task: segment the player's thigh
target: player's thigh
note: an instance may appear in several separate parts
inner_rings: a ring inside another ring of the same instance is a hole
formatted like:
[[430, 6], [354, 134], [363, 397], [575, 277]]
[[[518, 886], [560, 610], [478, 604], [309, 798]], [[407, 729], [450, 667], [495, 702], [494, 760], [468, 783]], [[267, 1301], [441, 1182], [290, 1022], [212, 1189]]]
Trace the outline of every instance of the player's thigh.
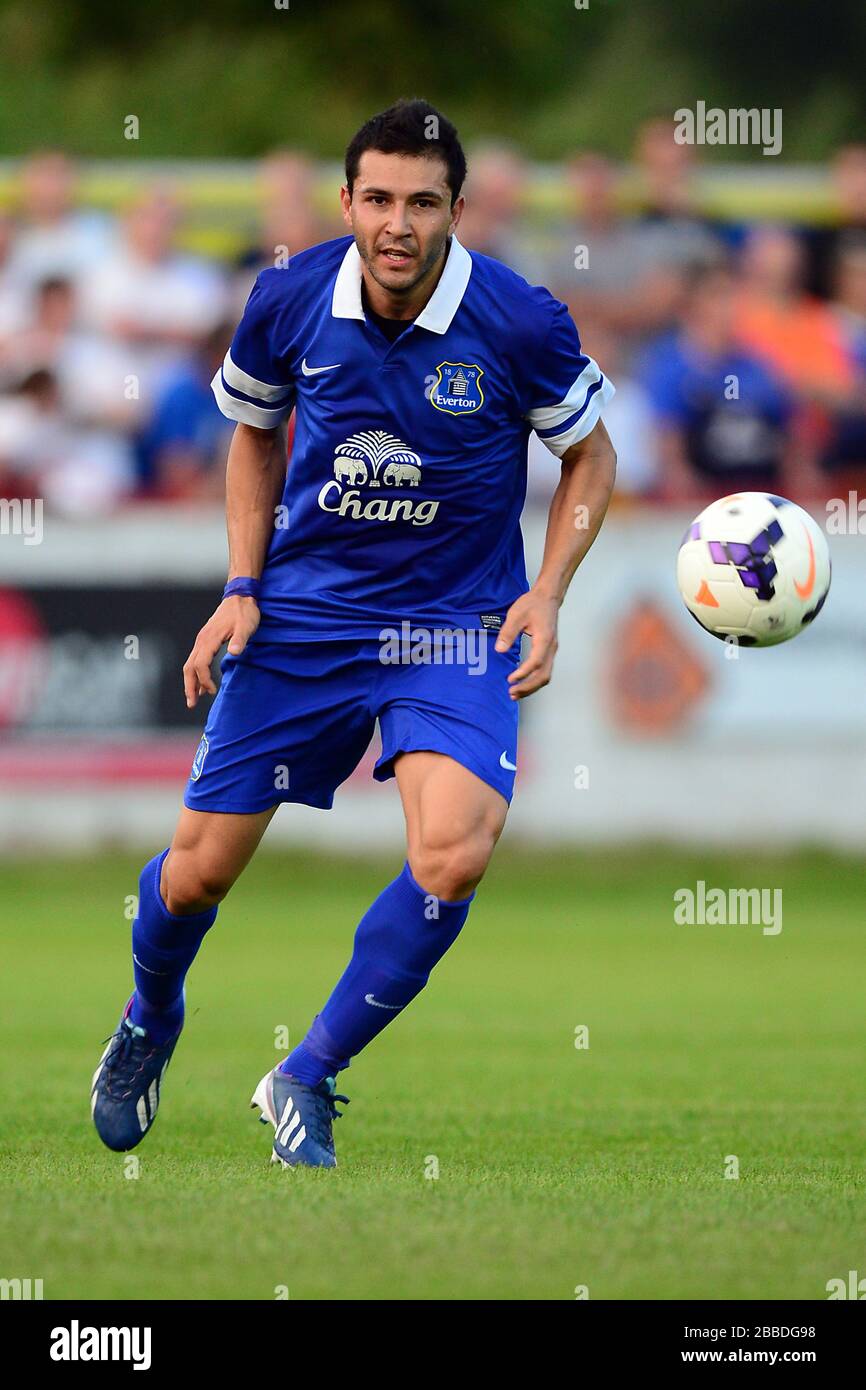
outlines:
[[248, 814], [199, 811], [183, 806], [168, 853], [163, 864], [161, 890], [169, 911], [181, 913], [218, 902], [228, 891], [250, 861], [276, 809], [275, 805], [267, 810]]
[[260, 639], [258, 633], [240, 657], [223, 659], [224, 678], [209, 714], [184, 797], [184, 806], [193, 811], [243, 815], [262, 812], [281, 802], [297, 802], [327, 809], [332, 805], [335, 791], [354, 770], [374, 735], [375, 718], [369, 702], [369, 686], [380, 668], [375, 645], [355, 640], [286, 642]]
[[509, 803], [503, 795], [454, 758], [432, 751], [423, 750], [402, 753], [395, 759], [394, 771], [401, 797], [406, 823], [409, 862], [416, 879], [426, 888], [422, 878], [449, 866], [449, 876], [477, 881], [482, 875], [505, 823]]

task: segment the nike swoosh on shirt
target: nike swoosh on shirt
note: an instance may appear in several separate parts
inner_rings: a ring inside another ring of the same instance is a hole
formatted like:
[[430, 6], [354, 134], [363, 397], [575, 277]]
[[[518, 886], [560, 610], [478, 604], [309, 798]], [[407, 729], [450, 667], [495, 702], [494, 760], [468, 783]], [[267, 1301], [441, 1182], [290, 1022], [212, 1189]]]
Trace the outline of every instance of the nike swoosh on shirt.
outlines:
[[333, 364], [314, 367], [309, 367], [305, 358], [301, 365], [302, 374], [305, 376], [310, 376], [329, 371], [334, 370], [343, 364]]
[[807, 599], [813, 591], [816, 577], [816, 565], [813, 542], [808, 530], [804, 527], [809, 549], [809, 567], [806, 580], [804, 584], [794, 581], [795, 591], [802, 601]]
[[392, 1005], [381, 1003], [375, 999], [372, 993], [365, 994], [365, 1002], [376, 1007], [394, 1010], [398, 1010], [405, 1006], [402, 1005]]
[[500, 766], [505, 770], [517, 771], [516, 765], [508, 760], [507, 755], [507, 751], [504, 750], [500, 757]]

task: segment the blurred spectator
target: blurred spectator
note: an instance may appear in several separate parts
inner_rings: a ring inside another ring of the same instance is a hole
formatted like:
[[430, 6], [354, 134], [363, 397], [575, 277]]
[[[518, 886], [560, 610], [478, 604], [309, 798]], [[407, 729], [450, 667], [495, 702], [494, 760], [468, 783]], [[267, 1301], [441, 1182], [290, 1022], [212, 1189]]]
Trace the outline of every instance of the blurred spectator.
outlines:
[[[597, 361], [604, 372], [615, 384], [616, 394], [604, 411], [604, 422], [617, 454], [616, 500], [655, 496], [660, 488], [660, 465], [657, 428], [651, 399], [644, 385], [630, 374], [623, 361], [619, 337], [602, 323], [585, 317], [580, 326], [582, 348]], [[559, 462], [533, 431], [530, 437], [528, 455], [528, 499], [530, 503], [547, 507], [561, 471]]]
[[795, 454], [792, 427], [794, 404], [786, 389], [766, 365], [736, 343], [736, 283], [731, 271], [718, 267], [707, 274], [696, 273], [687, 298], [680, 328], [649, 346], [641, 371], [651, 397], [660, 427], [664, 495], [672, 499], [697, 498], [741, 489], [802, 491], [807, 481], [805, 461]]
[[853, 232], [866, 233], [866, 143], [844, 145], [835, 155], [831, 163], [831, 175], [834, 206], [834, 217], [832, 226], [811, 229], [807, 236], [808, 261], [807, 282], [810, 293], [828, 299], [834, 292], [834, 278], [842, 240]]
[[469, 249], [502, 261], [531, 283], [540, 283], [544, 276], [542, 261], [532, 248], [522, 217], [522, 209], [528, 178], [525, 160], [507, 145], [487, 144], [475, 147], [468, 156], [468, 174], [465, 188], [466, 204], [457, 235], [462, 244]]
[[225, 321], [201, 340], [194, 355], [179, 366], [166, 382], [143, 441], [143, 453], [150, 492], [165, 499], [223, 497], [225, 482], [224, 467], [234, 425], [219, 410], [210, 387], [211, 380], [222, 362], [230, 344], [234, 325]]
[[84, 286], [83, 309], [86, 324], [94, 330], [110, 335], [124, 343], [129, 351], [128, 371], [143, 376], [142, 395], [158, 388], [160, 373], [178, 356], [178, 350], [187, 350], [205, 333], [211, 331], [227, 312], [226, 280], [213, 264], [179, 252], [174, 245], [180, 214], [176, 202], [167, 192], [153, 188], [141, 196], [127, 213], [123, 223], [123, 240], [117, 251], [88, 278]]
[[[836, 265], [834, 271], [835, 301], [833, 306], [855, 382], [849, 402], [837, 415], [823, 461], [826, 468], [834, 471], [834, 485], [837, 489], [862, 488], [866, 462], [866, 233], [848, 231], [838, 244]], [[839, 470], [847, 470], [847, 476], [841, 477]]]
[[17, 333], [27, 321], [27, 296], [14, 265], [15, 228], [12, 219], [0, 210], [0, 360]]
[[125, 429], [134, 429], [139, 415], [138, 401], [127, 398], [125, 375], [128, 369], [127, 359], [121, 348], [108, 338], [81, 330], [76, 319], [76, 294], [72, 282], [59, 278], [49, 278], [36, 287], [31, 319], [4, 351], [0, 345], [0, 371], [13, 369], [17, 377], [43, 369], [50, 371], [57, 382], [64, 411], [72, 421]]
[[19, 285], [25, 289], [47, 278], [56, 276], [78, 281], [90, 271], [109, 253], [112, 243], [112, 228], [109, 220], [93, 210], [76, 208], [75, 201], [77, 175], [73, 163], [62, 153], [49, 151], [37, 154], [24, 163], [21, 178], [21, 225], [14, 248], [14, 272]]
[[568, 302], [582, 332], [587, 316], [604, 323], [610, 330], [636, 337], [664, 326], [672, 319], [682, 291], [683, 267], [679, 264], [668, 266], [659, 256], [660, 242], [636, 221], [625, 219], [618, 210], [615, 168], [602, 155], [586, 152], [572, 161], [567, 170], [569, 188], [579, 219], [558, 238], [563, 250], [550, 267], [551, 289]]
[[24, 376], [0, 398], [0, 487], [4, 496], [41, 496], [40, 471], [63, 447], [64, 423], [59, 413], [59, 394], [56, 381], [47, 370], [41, 370]]
[[613, 303], [615, 316], [608, 321], [644, 343], [650, 334], [675, 327], [689, 273], [699, 266], [707, 267], [721, 263], [727, 250], [718, 227], [697, 209], [695, 195], [695, 152], [692, 146], [678, 144], [674, 138], [674, 120], [669, 117], [653, 117], [642, 124], [637, 134], [635, 153], [639, 199], [638, 213], [628, 224], [634, 268], [630, 294]]
[[585, 349], [599, 364], [615, 385], [616, 394], [604, 411], [604, 421], [617, 455], [616, 494], [620, 497], [654, 496], [661, 486], [661, 466], [658, 429], [651, 397], [645, 385], [630, 371], [624, 356], [621, 337], [604, 326], [586, 324]]
[[651, 254], [654, 264], [672, 267], [683, 264], [705, 263], [717, 259], [720, 251], [724, 249], [725, 231], [698, 209], [695, 192], [696, 151], [694, 145], [678, 143], [674, 137], [675, 123], [671, 117], [652, 117], [639, 127], [635, 149], [641, 204], [638, 223], [645, 245], [645, 254]]
[[120, 434], [106, 429], [74, 428], [63, 414], [61, 396], [56, 378], [48, 370], [40, 369], [25, 377], [13, 392], [0, 400], [0, 485], [5, 496], [41, 497], [53, 511], [89, 515], [109, 511], [133, 491], [135, 480], [134, 456], [129, 441]]
[[567, 252], [552, 268], [553, 291], [568, 301], [579, 323], [586, 313], [602, 319], [609, 329], [629, 336], [634, 346], [654, 333], [674, 326], [690, 269], [721, 263], [726, 245], [714, 224], [696, 210], [693, 187], [694, 150], [676, 143], [671, 118], [649, 120], [640, 129], [636, 151], [641, 202], [639, 216], [626, 219], [618, 208], [616, 171], [606, 158], [590, 151], [579, 156], [568, 166], [569, 189], [578, 212], [578, 221], [562, 239]]
[[828, 306], [806, 295], [802, 287], [805, 262], [802, 240], [789, 228], [765, 225], [748, 232], [742, 262], [743, 283], [739, 293], [736, 320], [737, 334], [746, 349], [761, 360], [805, 401], [830, 408], [842, 407], [849, 401], [854, 381], [839, 322]]
[[588, 151], [572, 160], [565, 170], [569, 197], [578, 219], [559, 235], [562, 251], [550, 267], [549, 277], [551, 290], [574, 305], [580, 327], [587, 316], [602, 317], [611, 325], [620, 324], [639, 277], [638, 242], [633, 225], [620, 216], [617, 204], [616, 170], [604, 156]]
[[635, 139], [634, 156], [641, 185], [641, 196], [645, 216], [668, 221], [684, 218], [690, 222], [694, 216], [694, 199], [693, 182], [695, 158], [695, 146], [678, 142], [675, 138], [675, 121], [668, 115], [657, 115], [647, 119], [639, 127]]
[[316, 216], [314, 199], [315, 165], [304, 155], [286, 149], [274, 152], [262, 161], [258, 174], [259, 214], [259, 233], [255, 242], [243, 250], [236, 261], [240, 273], [237, 291], [241, 310], [257, 274], [266, 267], [285, 263], [285, 257], [296, 254], [329, 237], [343, 234], [345, 229], [341, 222], [331, 229], [324, 226]]

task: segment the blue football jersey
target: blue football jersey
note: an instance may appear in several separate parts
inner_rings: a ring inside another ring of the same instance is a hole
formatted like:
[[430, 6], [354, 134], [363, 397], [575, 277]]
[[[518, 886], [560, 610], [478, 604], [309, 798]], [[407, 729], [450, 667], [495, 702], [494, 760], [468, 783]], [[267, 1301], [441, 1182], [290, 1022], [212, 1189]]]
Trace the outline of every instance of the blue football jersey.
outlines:
[[226, 417], [255, 427], [272, 428], [296, 409], [294, 446], [262, 577], [261, 609], [289, 638], [368, 636], [405, 618], [429, 626], [487, 627], [527, 588], [519, 519], [525, 499], [527, 443], [531, 429], [559, 456], [594, 427], [614, 388], [582, 349], [567, 307], [492, 258], [469, 252], [452, 236], [440, 281], [423, 311], [392, 343], [364, 312], [361, 291], [361, 260], [352, 237], [343, 237], [298, 254], [285, 266], [260, 273], [212, 390]]

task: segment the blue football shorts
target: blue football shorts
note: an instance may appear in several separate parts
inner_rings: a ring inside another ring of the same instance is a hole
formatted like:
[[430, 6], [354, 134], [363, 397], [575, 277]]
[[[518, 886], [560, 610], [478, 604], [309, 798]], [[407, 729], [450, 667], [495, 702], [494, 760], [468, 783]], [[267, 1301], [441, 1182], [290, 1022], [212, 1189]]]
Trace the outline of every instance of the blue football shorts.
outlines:
[[464, 660], [417, 660], [425, 648], [404, 642], [401, 660], [383, 661], [383, 643], [378, 638], [292, 641], [270, 639], [259, 629], [239, 657], [223, 657], [221, 684], [210, 711], [185, 792], [184, 804], [193, 810], [254, 814], [283, 801], [330, 809], [336, 789], [355, 770], [370, 744], [378, 720], [383, 748], [372, 773], [379, 782], [394, 777], [394, 759], [402, 752], [428, 750], [450, 756], [511, 801], [517, 760], [518, 702], [510, 699], [507, 678], [520, 662], [520, 640], [505, 652], [495, 652], [496, 631], [483, 629], [471, 634], [473, 648], [453, 654]]

